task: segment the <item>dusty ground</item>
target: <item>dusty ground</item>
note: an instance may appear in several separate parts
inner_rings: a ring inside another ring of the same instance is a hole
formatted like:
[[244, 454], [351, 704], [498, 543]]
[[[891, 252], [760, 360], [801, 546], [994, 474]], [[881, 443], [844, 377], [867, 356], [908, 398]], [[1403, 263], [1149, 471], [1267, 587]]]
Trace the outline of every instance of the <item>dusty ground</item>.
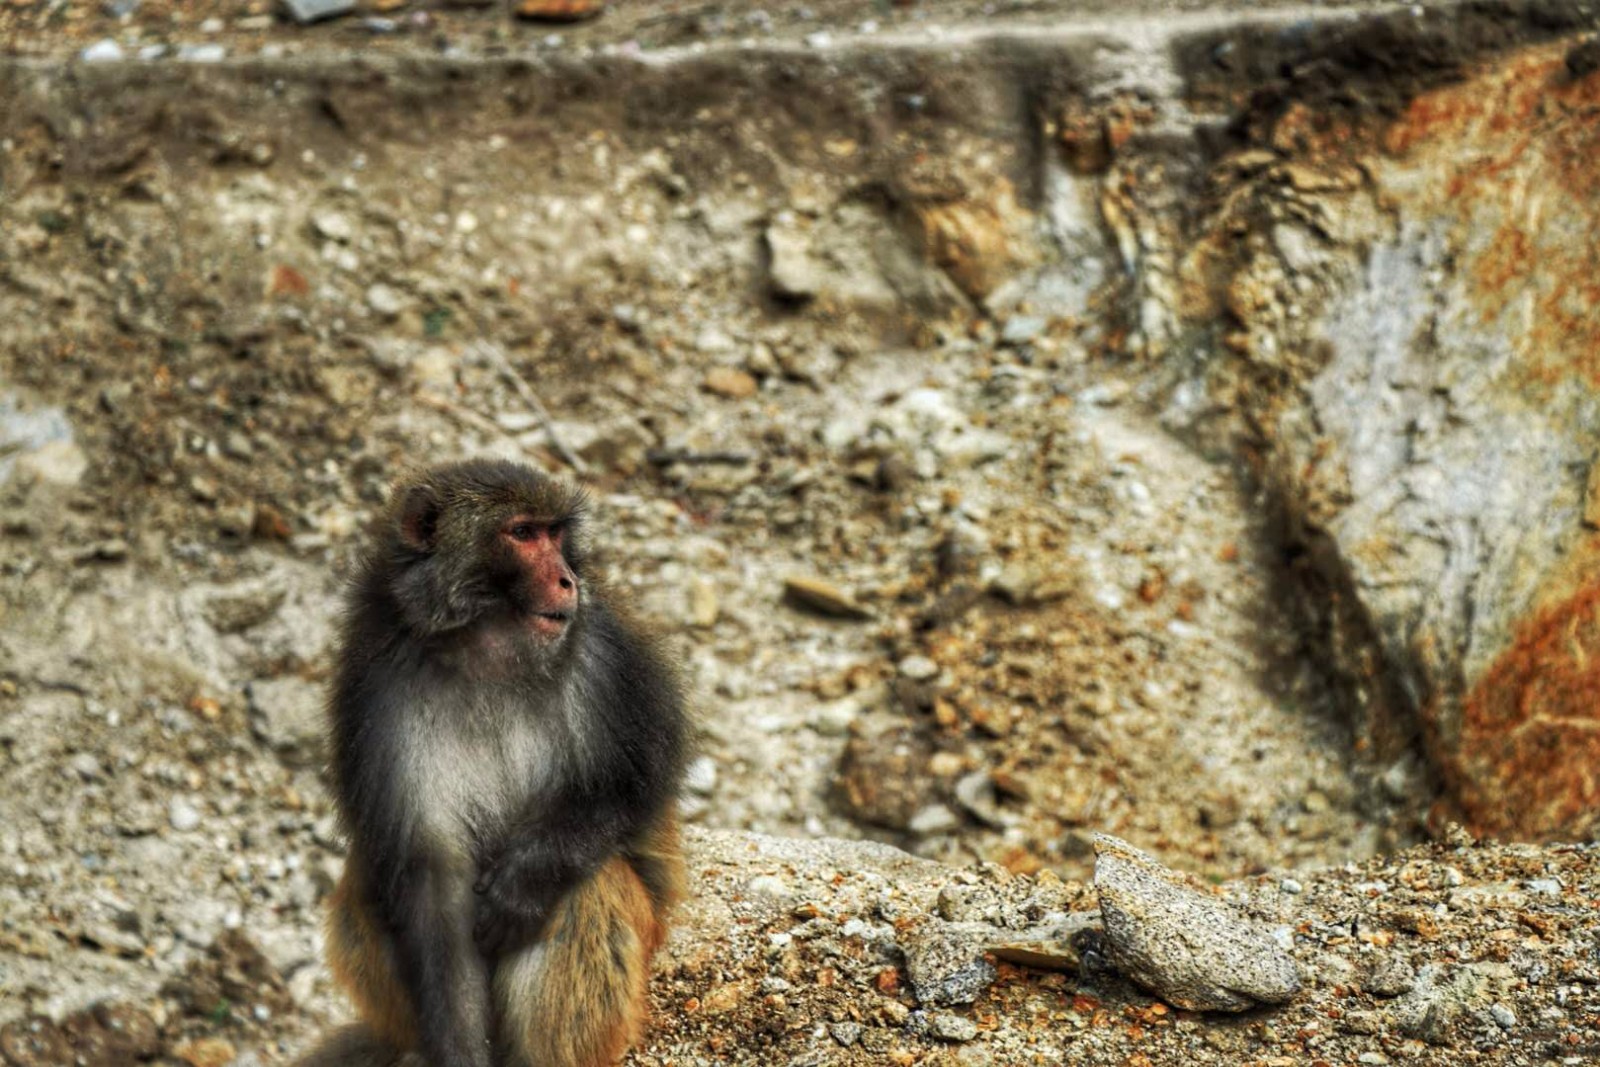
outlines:
[[[1002, 26], [1019, 33], [1105, 17], [1152, 17], [1217, 10], [1208, 0], [1144, 0], [1134, 8], [1107, 0], [1068, 3], [1057, 0], [904, 0], [781, 2], [678, 0], [614, 0], [601, 17], [568, 23], [514, 17], [515, 5], [387, 0], [362, 0], [346, 18], [297, 27], [275, 0], [121, 0], [97, 6], [54, 0], [10, 0], [0, 12], [0, 40], [8, 53], [20, 56], [61, 56], [105, 40], [116, 41], [131, 58], [145, 49], [163, 48], [167, 56], [194, 57], [196, 48], [221, 45], [232, 57], [310, 55], [339, 49], [371, 54], [422, 50], [477, 55], [536, 50], [584, 53], [594, 49], [645, 50], [735, 44], [763, 46], [797, 44], [827, 47], [856, 40], [868, 48], [877, 35], [938, 36], [968, 28]], [[1258, 10], [1376, 9], [1391, 6], [1380, 3], [1300, 3], [1274, 0], [1251, 7]], [[214, 53], [199, 52], [200, 61], [210, 61]]]
[[[811, 838], [880, 837], [928, 858], [1084, 878], [1087, 830], [1111, 830], [1210, 880], [1364, 860], [1417, 839], [1432, 787], [1409, 753], [1374, 762], [1296, 609], [1279, 532], [1245, 462], [1166, 429], [1171, 370], [1130, 357], [1120, 342], [1134, 316], [1116, 305], [1119, 230], [1053, 210], [1069, 269], [1048, 283], [1085, 297], [1077, 315], [1038, 314], [1027, 299], [972, 298], [982, 271], [939, 253], [937, 223], [960, 228], [963, 193], [1027, 173], [1037, 160], [995, 124], [1019, 105], [975, 77], [890, 70], [895, 123], [875, 126], [852, 110], [882, 72], [856, 70], [756, 115], [731, 88], [816, 74], [755, 65], [731, 83], [716, 56], [686, 76], [685, 100], [652, 91], [648, 56], [633, 90], [587, 72], [386, 75], [317, 67], [317, 48], [668, 46], [1006, 17], [1008, 27], [1051, 21], [1063, 5], [622, 5], [553, 44], [495, 11], [429, 10], [429, 27], [375, 36], [356, 19], [303, 30], [233, 8], [208, 32], [213, 8], [144, 3], [120, 21], [79, 5], [9, 4], [0, 34], [14, 54], [58, 57], [113, 34], [125, 47], [215, 39], [235, 54], [293, 48], [276, 86], [224, 67], [201, 93], [115, 68], [65, 75], [46, 63], [7, 68], [19, 105], [0, 121], [0, 441], [0, 741], [5, 758], [0, 796], [0, 1023], [34, 1010], [59, 1019], [102, 997], [155, 1006], [162, 1056], [239, 1063], [276, 1063], [341, 1008], [317, 962], [319, 905], [342, 861], [317, 767], [318, 702], [339, 583], [364, 524], [404, 465], [488, 451], [569, 473], [577, 452], [609, 542], [605, 566], [681, 653], [694, 683], [702, 736], [683, 811], [703, 826]], [[757, 1061], [769, 1042], [738, 1045], [674, 1006], [731, 982], [675, 961], [657, 994], [667, 1025], [647, 1062]], [[775, 241], [805, 232], [815, 263], [775, 282]], [[1068, 1011], [1064, 986], [1030, 987], [1006, 1012]], [[825, 583], [841, 619], [796, 602], [790, 579]], [[818, 1063], [866, 1053], [834, 1037], [807, 1051]], [[841, 280], [845, 295], [804, 292], [808, 268]], [[839, 42], [813, 38], [804, 46], [834, 64]], [[1071, 189], [1070, 180], [1046, 166], [1030, 180]], [[529, 405], [530, 391], [557, 415], [549, 428]]]

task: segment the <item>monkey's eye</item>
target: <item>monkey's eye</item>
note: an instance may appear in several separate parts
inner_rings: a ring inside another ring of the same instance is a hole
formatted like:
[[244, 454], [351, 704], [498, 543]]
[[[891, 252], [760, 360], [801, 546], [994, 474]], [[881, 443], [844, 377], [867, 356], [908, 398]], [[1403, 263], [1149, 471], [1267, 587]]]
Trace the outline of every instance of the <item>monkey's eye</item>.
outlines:
[[510, 527], [507, 534], [514, 540], [520, 542], [531, 542], [537, 538], [538, 527], [530, 522], [519, 522]]

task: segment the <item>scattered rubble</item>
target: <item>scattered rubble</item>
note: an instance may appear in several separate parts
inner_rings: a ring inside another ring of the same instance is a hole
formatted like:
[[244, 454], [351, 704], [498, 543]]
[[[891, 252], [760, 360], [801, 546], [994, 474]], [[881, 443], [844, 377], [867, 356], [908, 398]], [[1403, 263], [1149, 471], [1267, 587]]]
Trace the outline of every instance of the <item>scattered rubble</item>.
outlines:
[[[698, 889], [656, 981], [657, 1025], [638, 1062], [1013, 1063], [1582, 1062], [1596, 1051], [1591, 905], [1600, 893], [1587, 847], [1444, 844], [1403, 852], [1456, 811], [1505, 834], [1583, 834], [1588, 819], [1586, 526], [1593, 519], [1587, 258], [1592, 94], [1576, 6], [1171, 14], [1129, 12], [1087, 31], [1051, 0], [999, 15], [948, 0], [889, 6], [612, 5], [603, 18], [534, 29], [500, 8], [379, 2], [311, 26], [288, 7], [0, 4], [0, 321], [0, 992], [0, 1059], [277, 1064], [344, 1009], [316, 958], [320, 904], [339, 875], [342, 844], [319, 778], [318, 708], [339, 590], [361, 532], [404, 466], [472, 453], [514, 456], [585, 480], [602, 543], [595, 565], [663, 635], [694, 685], [701, 751], [684, 795]], [[1146, 866], [1096, 833], [1112, 832], [1217, 888]]]

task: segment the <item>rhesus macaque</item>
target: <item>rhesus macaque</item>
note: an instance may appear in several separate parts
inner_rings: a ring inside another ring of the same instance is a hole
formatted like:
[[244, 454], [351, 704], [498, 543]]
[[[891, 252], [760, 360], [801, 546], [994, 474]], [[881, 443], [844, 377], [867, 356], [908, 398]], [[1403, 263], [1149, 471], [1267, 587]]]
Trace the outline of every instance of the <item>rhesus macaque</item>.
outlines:
[[613, 609], [607, 592], [585, 573], [581, 495], [524, 465], [478, 461], [437, 467], [400, 487], [351, 588], [331, 699], [333, 791], [350, 841], [346, 872], [332, 899], [328, 936], [330, 967], [357, 1005], [363, 1022], [332, 1034], [301, 1067], [600, 1067], [614, 1063], [638, 1037], [645, 1019], [649, 959], [664, 939], [666, 914], [680, 893], [682, 866], [675, 813], [687, 733], [679, 680], [658, 651]]

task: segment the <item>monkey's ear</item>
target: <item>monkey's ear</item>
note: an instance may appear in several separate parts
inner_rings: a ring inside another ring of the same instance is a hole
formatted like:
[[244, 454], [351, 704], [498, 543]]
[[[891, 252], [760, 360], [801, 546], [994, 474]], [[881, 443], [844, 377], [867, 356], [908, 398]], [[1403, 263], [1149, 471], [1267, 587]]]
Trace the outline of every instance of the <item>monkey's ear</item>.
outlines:
[[431, 488], [424, 486], [415, 486], [407, 491], [400, 513], [399, 530], [402, 541], [409, 547], [420, 552], [431, 551], [435, 544], [443, 504]]

